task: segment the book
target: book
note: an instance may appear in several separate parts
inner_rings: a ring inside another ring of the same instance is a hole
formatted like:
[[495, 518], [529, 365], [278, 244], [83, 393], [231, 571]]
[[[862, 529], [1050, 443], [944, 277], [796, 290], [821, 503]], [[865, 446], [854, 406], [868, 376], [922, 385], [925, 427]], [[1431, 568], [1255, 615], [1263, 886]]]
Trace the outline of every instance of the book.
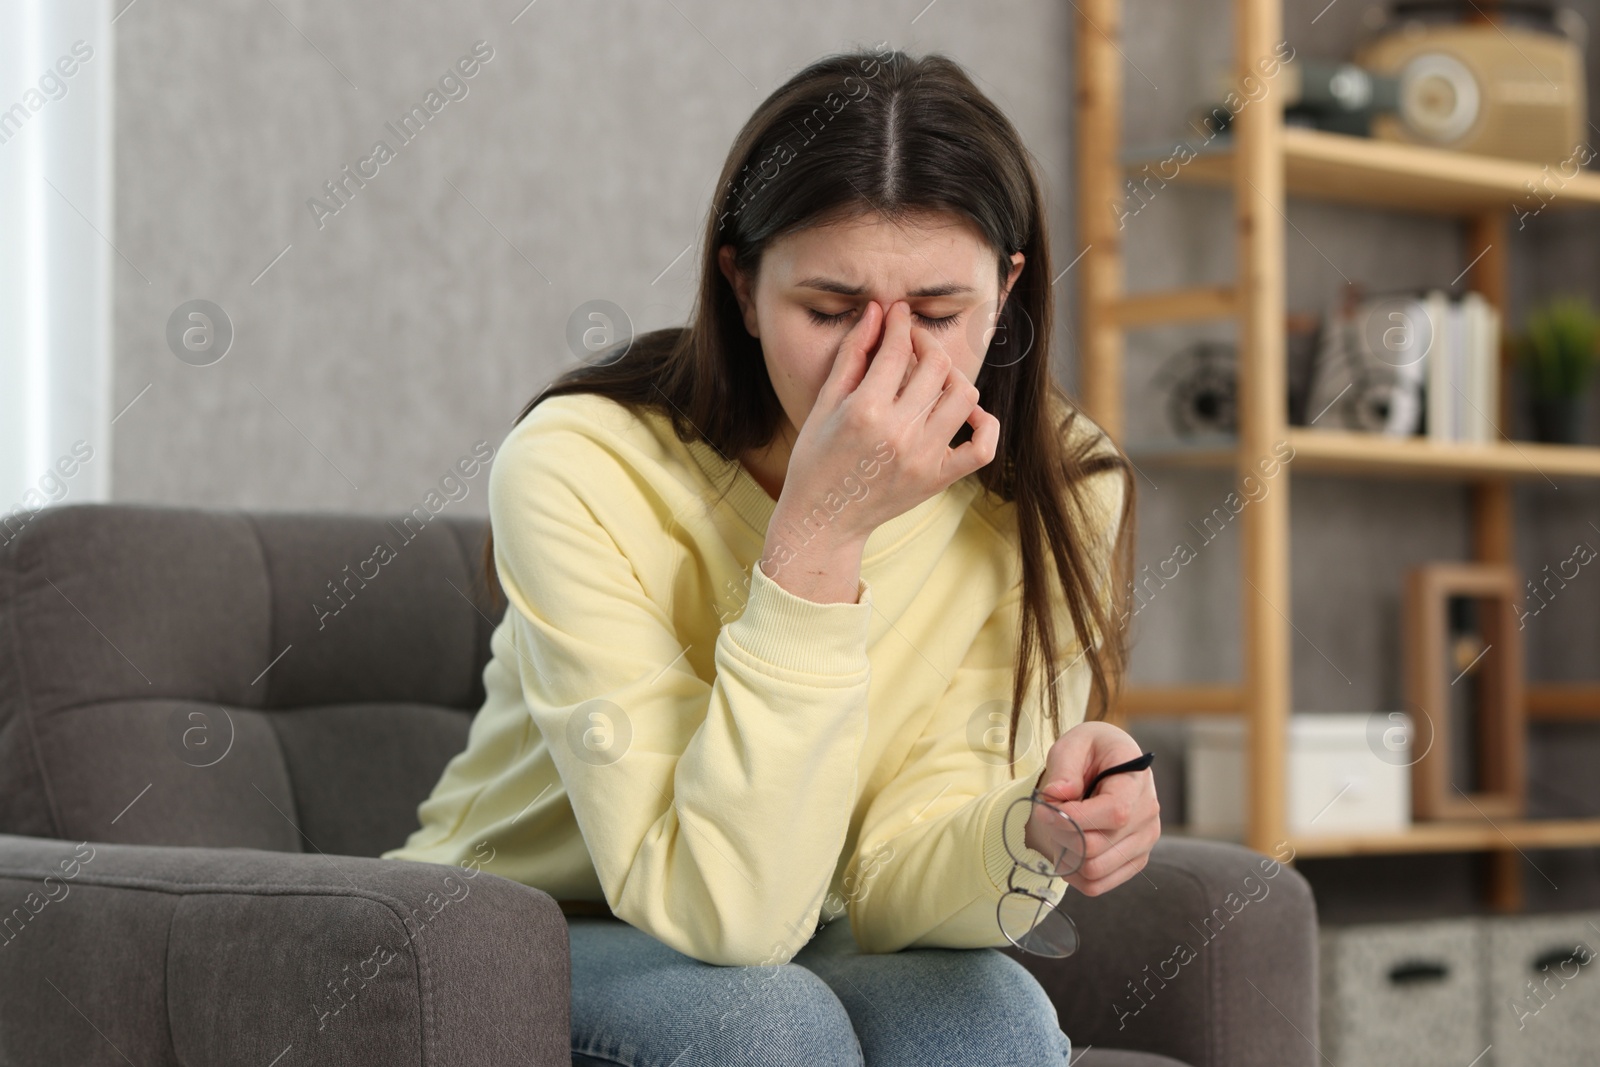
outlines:
[[1499, 366], [1501, 315], [1480, 293], [1470, 291], [1453, 298], [1439, 290], [1431, 290], [1424, 300], [1436, 336], [1426, 355], [1425, 435], [1432, 441], [1466, 443], [1491, 443], [1501, 436], [1497, 421], [1502, 384]]

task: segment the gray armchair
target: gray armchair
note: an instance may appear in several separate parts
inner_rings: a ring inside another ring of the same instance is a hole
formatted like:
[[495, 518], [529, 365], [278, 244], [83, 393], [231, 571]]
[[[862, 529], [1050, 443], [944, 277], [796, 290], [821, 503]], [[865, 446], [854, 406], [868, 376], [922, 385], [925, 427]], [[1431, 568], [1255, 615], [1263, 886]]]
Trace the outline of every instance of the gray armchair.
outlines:
[[[0, 534], [0, 1066], [51, 1064], [223, 1065], [570, 1064], [568, 939], [565, 918], [547, 893], [484, 872], [375, 858], [415, 828], [416, 807], [466, 740], [498, 611], [489, 611], [476, 561], [487, 524], [481, 519], [236, 512], [130, 505], [77, 505], [9, 516]], [[1268, 883], [1271, 892], [1232, 916], [1223, 906], [1262, 858], [1239, 847], [1173, 839], [1160, 844], [1143, 876], [1098, 899], [1070, 893], [1063, 904], [1086, 934], [1082, 951], [1063, 961], [1017, 954], [1049, 990], [1084, 1067], [1181, 1063], [1204, 1067], [1315, 1064], [1315, 914], [1307, 883], [1288, 868]], [[380, 540], [396, 552], [386, 564], [367, 563]], [[1181, 964], [1172, 961], [1180, 941], [1193, 949]]]

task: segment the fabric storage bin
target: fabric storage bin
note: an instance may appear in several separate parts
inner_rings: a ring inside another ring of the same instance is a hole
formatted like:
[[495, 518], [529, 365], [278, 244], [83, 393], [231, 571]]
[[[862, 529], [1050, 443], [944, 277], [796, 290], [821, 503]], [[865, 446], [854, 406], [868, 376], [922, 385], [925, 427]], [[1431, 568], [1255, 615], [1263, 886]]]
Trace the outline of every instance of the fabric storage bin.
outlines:
[[1600, 1063], [1600, 928], [1600, 912], [1497, 918], [1485, 923], [1486, 1010], [1497, 1067], [1560, 1067]]
[[1488, 1058], [1479, 1059], [1489, 1042], [1483, 1017], [1482, 932], [1476, 919], [1453, 919], [1419, 922], [1326, 926], [1320, 930], [1320, 1044], [1324, 1059], [1337, 1064], [1370, 1067], [1468, 1067], [1488, 1067]]

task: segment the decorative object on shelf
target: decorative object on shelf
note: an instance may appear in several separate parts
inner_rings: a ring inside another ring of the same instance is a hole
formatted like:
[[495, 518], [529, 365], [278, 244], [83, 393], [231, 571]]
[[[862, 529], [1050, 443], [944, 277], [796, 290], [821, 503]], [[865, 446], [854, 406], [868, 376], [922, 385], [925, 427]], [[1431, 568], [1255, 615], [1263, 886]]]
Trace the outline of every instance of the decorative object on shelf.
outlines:
[[[1399, 105], [1399, 77], [1378, 74], [1348, 61], [1307, 57], [1291, 59], [1282, 64], [1275, 93], [1284, 108], [1285, 123], [1356, 136], [1370, 136], [1373, 118], [1381, 114], [1395, 114]], [[1191, 118], [1191, 127], [1208, 129], [1214, 134], [1227, 130], [1235, 113], [1221, 103], [1200, 106]], [[1236, 72], [1224, 67], [1216, 75], [1216, 96], [1223, 98], [1235, 89]]]
[[1496, 425], [1501, 386], [1500, 375], [1501, 313], [1479, 293], [1470, 291], [1453, 298], [1437, 288], [1428, 292], [1423, 302], [1435, 338], [1425, 358], [1427, 408], [1424, 422], [1428, 439], [1440, 442], [1491, 443], [1502, 436]]
[[1236, 433], [1237, 379], [1235, 348], [1230, 342], [1199, 341], [1181, 350], [1169, 358], [1151, 380], [1151, 384], [1167, 389], [1166, 409], [1169, 423], [1174, 433], [1181, 437]]
[[1435, 1], [1392, 3], [1389, 24], [1354, 53], [1352, 60], [1367, 70], [1399, 78], [1398, 114], [1377, 116], [1371, 125], [1374, 137], [1443, 147], [1471, 153], [1553, 164], [1565, 159], [1586, 136], [1587, 95], [1581, 42], [1573, 39], [1574, 15], [1559, 13], [1553, 3], [1490, 4], [1494, 21], [1483, 19], [1477, 3]]
[[1316, 429], [1355, 430], [1405, 437], [1423, 430], [1432, 441], [1488, 443], [1500, 436], [1494, 421], [1500, 395], [1500, 313], [1480, 294], [1470, 291], [1453, 298], [1441, 290], [1365, 295], [1358, 284], [1346, 284], [1342, 301], [1326, 318], [1307, 403], [1307, 424]]
[[1527, 388], [1535, 436], [1540, 441], [1575, 445], [1581, 438], [1580, 425], [1585, 392], [1600, 357], [1600, 318], [1586, 299], [1577, 296], [1557, 297], [1540, 306], [1529, 316], [1525, 330], [1513, 348]]
[[1284, 66], [1283, 96], [1285, 123], [1358, 136], [1370, 136], [1372, 123], [1376, 116], [1395, 113], [1399, 106], [1399, 78], [1392, 75], [1376, 73], [1349, 61], [1308, 58], [1292, 60]]
[[[1401, 832], [1410, 825], [1409, 718], [1397, 711], [1386, 717], [1359, 713], [1300, 713], [1290, 716], [1287, 739], [1287, 832], [1301, 838], [1321, 834]], [[1190, 831], [1201, 836], [1240, 839], [1245, 823], [1244, 721], [1237, 717], [1198, 719], [1190, 727], [1185, 763], [1185, 810]], [[1373, 722], [1398, 725], [1401, 743], [1380, 752], [1373, 744]]]
[[1359, 285], [1346, 285], [1342, 300], [1326, 315], [1307, 402], [1308, 424], [1314, 428], [1358, 430], [1402, 436], [1416, 433], [1420, 427], [1424, 357], [1433, 343], [1433, 324], [1417, 297], [1409, 295], [1380, 295], [1364, 297]]
[[1425, 716], [1434, 741], [1412, 763], [1412, 805], [1415, 818], [1474, 820], [1519, 817], [1525, 812], [1525, 710], [1522, 642], [1516, 614], [1520, 584], [1515, 567], [1506, 564], [1440, 563], [1415, 567], [1407, 573], [1403, 601], [1405, 701], [1414, 718]]

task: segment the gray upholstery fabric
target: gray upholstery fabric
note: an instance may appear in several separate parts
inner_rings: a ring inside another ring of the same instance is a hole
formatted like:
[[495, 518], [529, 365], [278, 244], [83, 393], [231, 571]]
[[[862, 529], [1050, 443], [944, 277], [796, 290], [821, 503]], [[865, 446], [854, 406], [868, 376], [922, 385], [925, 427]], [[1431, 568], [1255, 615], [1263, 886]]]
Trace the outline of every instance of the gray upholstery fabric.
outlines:
[[[1088, 1048], [1080, 1054], [1075, 1051], [1071, 1061], [1073, 1067], [1186, 1067], [1178, 1061], [1157, 1054], [1111, 1049]], [[573, 1054], [572, 1067], [616, 1067], [615, 1061], [600, 1059], [580, 1054]]]
[[[269, 1064], [288, 1047], [307, 1054], [280, 1061], [368, 1064], [571, 1063], [566, 921], [547, 893], [484, 873], [372, 858], [404, 841], [447, 760], [465, 745], [472, 713], [481, 705], [489, 636], [504, 608], [489, 610], [479, 567], [485, 520], [225, 511], [133, 505], [79, 505], [46, 509], [0, 549], [0, 1064]], [[1159, 1067], [1162, 1053], [1198, 1067], [1292, 1065], [1316, 1059], [1294, 1028], [1315, 1039], [1315, 920], [1304, 879], [1290, 870], [1120, 1030], [1114, 1002], [1254, 868], [1255, 854], [1223, 845], [1165, 841], [1145, 874], [1104, 898], [1067, 897], [1085, 947], [1064, 962], [1017, 954], [1046, 984], [1085, 1067]], [[366, 563], [380, 542], [394, 551], [388, 562]]]
[[[485, 609], [477, 561], [487, 523], [439, 516], [420, 528], [371, 517], [226, 512], [127, 505], [83, 505], [42, 511], [0, 555], [0, 804], [0, 831], [73, 840], [324, 852], [374, 856], [401, 843], [416, 823], [416, 807], [465, 740], [472, 713], [481, 705], [489, 636], [500, 613]], [[397, 553], [367, 581], [358, 572], [381, 540]], [[340, 585], [348, 604], [320, 621], [315, 604], [341, 605], [328, 584]], [[147, 784], [153, 787], [126, 813], [112, 821]], [[200, 742], [208, 738], [218, 757], [207, 757]]]
[[1234, 1067], [1245, 1064], [1308, 1067], [1317, 1064], [1316, 911], [1309, 885], [1297, 871], [1280, 865], [1272, 878], [1263, 878], [1263, 856], [1239, 846], [1167, 835], [1156, 847], [1144, 872], [1110, 892], [1093, 898], [1069, 890], [1061, 905], [1079, 929], [1081, 944], [1075, 955], [1057, 961], [1006, 948], [1038, 977], [1056, 1004], [1062, 1027], [1077, 1047], [1136, 1048], [1167, 1055], [1196, 1067]]
[[566, 921], [548, 895], [508, 880], [440, 865], [245, 849], [198, 849], [89, 843], [93, 854], [65, 879], [61, 863], [74, 855], [76, 844], [0, 834], [0, 894], [7, 922], [0, 958], [0, 1045], [7, 1065], [138, 1063], [142, 1067], [188, 1064], [264, 1066], [289, 1049], [281, 1062], [360, 1065], [510, 1063], [556, 1067], [570, 1063], [568, 943]]
[[1081, 1054], [1075, 1050], [1079, 1047], [1075, 1045], [1072, 1060], [1072, 1067], [1186, 1067], [1179, 1061], [1153, 1053], [1084, 1046]]

